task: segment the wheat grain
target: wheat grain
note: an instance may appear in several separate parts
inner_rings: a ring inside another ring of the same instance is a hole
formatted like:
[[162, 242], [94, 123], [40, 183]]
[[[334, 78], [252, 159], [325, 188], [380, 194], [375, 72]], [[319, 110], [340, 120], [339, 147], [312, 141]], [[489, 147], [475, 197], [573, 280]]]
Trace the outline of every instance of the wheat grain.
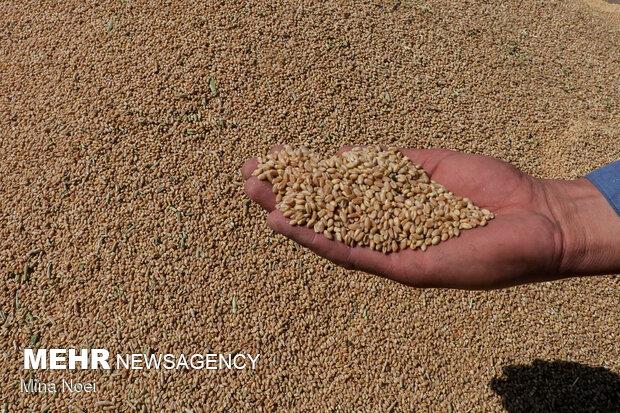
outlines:
[[428, 246], [433, 246], [460, 235], [460, 230], [466, 230], [486, 225], [494, 216], [489, 210], [477, 208], [469, 198], [458, 197], [438, 183], [431, 180], [422, 167], [413, 163], [397, 148], [383, 149], [376, 147], [356, 148], [342, 155], [323, 159], [304, 148], [295, 149], [287, 146], [279, 152], [268, 155], [265, 160], [259, 159], [259, 164], [253, 175], [262, 180], [270, 182], [276, 195], [277, 207], [289, 221], [290, 225], [305, 225], [330, 240], [334, 239], [351, 246], [365, 246], [384, 253], [397, 252], [406, 248], [426, 250]]

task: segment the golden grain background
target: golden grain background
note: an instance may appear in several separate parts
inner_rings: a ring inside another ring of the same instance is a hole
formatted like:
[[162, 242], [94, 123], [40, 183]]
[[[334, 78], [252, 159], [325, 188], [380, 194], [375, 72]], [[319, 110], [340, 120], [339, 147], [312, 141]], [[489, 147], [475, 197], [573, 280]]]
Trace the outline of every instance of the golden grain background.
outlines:
[[[474, 292], [410, 289], [370, 275], [341, 270], [269, 230], [263, 213], [245, 197], [238, 169], [247, 158], [266, 152], [272, 144], [289, 143], [331, 155], [343, 144], [386, 144], [420, 148], [442, 147], [497, 156], [538, 177], [574, 178], [620, 157], [620, 26], [617, 7], [603, 2], [570, 0], [476, 1], [405, 0], [375, 1], [113, 1], [66, 1], [0, 1], [0, 412], [159, 411], [190, 412], [301, 411], [556, 411], [584, 400], [584, 394], [613, 395], [620, 371], [620, 287], [615, 276], [546, 283], [490, 292]], [[31, 395], [19, 391], [23, 347], [106, 347], [112, 352], [260, 352], [259, 367], [254, 371], [137, 371], [35, 372], [39, 380], [95, 380], [99, 391], [89, 394]], [[593, 406], [613, 406], [610, 398]]]

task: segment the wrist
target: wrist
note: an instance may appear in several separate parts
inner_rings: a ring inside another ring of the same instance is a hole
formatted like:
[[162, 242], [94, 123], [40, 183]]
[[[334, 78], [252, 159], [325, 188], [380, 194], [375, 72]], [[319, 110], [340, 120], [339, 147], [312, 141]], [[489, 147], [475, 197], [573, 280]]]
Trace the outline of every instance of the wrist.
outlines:
[[585, 179], [579, 179], [570, 181], [556, 180], [542, 180], [543, 186], [551, 219], [555, 221], [561, 238], [561, 251], [558, 266], [561, 275], [586, 275], [607, 274], [620, 271], [620, 218], [602, 194], [592, 183]]

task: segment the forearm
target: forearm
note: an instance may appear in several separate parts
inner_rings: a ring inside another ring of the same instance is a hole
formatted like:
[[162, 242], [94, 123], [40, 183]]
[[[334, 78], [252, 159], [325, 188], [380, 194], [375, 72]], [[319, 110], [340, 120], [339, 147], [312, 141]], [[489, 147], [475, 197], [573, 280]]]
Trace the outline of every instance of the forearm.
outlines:
[[559, 228], [562, 247], [559, 267], [562, 275], [582, 275], [615, 274], [620, 273], [620, 217], [601, 193], [593, 184], [586, 179], [579, 179], [574, 181], [551, 180], [543, 180], [542, 183], [545, 190], [547, 203], [553, 219], [555, 219]]

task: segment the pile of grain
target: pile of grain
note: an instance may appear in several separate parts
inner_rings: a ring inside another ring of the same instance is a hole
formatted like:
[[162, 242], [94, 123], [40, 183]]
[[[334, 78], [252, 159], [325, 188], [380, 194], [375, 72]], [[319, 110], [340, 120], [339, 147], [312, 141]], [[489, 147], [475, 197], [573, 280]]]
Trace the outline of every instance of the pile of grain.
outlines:
[[[501, 411], [503, 402], [488, 384], [510, 365], [530, 366], [534, 358], [567, 360], [620, 372], [618, 278], [586, 278], [486, 292], [411, 289], [364, 273], [342, 270], [268, 229], [261, 209], [245, 197], [239, 166], [279, 143], [308, 147], [318, 153], [349, 144], [451, 149], [496, 156], [535, 176], [569, 178], [620, 156], [620, 34], [606, 14], [574, 0], [447, 1], [443, 0], [276, 2], [127, 0], [102, 2], [0, 1], [0, 412], [92, 412], [97, 404], [115, 412], [318, 411]], [[23, 368], [23, 348], [106, 347], [111, 353], [233, 351], [262, 353], [255, 372], [131, 371], [40, 371], [33, 375], [42, 380], [96, 381], [99, 390], [88, 394], [29, 395], [19, 391], [19, 379], [30, 376]], [[600, 391], [590, 380], [566, 378], [574, 395], [584, 383]], [[512, 387], [527, 395], [538, 392], [527, 383]], [[553, 399], [539, 410], [556, 411]], [[419, 255], [442, 254], [439, 246]]]
[[323, 159], [305, 148], [296, 149], [286, 146], [282, 150], [268, 155], [264, 161], [259, 159], [259, 164], [253, 175], [270, 183], [276, 196], [277, 208], [289, 219], [291, 225], [304, 225], [329, 239], [334, 239], [349, 246], [366, 246], [383, 253], [400, 251], [408, 248], [426, 250], [428, 246], [459, 236], [460, 231], [486, 225], [494, 216], [490, 211], [476, 207], [469, 199], [456, 196], [441, 185], [431, 180], [421, 166], [413, 163], [396, 148], [382, 149], [378, 147], [357, 147], [343, 154]]

